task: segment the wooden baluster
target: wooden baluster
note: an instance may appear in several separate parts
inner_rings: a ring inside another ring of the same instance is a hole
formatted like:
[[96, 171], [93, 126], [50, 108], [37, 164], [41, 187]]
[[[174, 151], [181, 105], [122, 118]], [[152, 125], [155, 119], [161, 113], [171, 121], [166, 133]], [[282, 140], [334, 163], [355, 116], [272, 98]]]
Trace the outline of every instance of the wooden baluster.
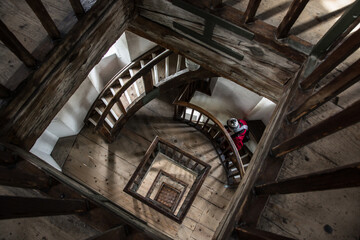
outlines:
[[59, 31], [54, 22], [47, 11], [41, 0], [25, 0], [39, 19], [41, 23], [51, 38], [55, 40], [60, 38], [61, 36]]
[[210, 119], [211, 118], [207, 118], [207, 119], [204, 124], [202, 128], [203, 130], [205, 127], [208, 123]]
[[[155, 85], [156, 84], [158, 84], [159, 80], [159, 76], [157, 64], [153, 66], [154, 78]], [[156, 54], [154, 53], [152, 53], [152, 57], [155, 58], [156, 56]]]
[[294, 177], [260, 185], [255, 187], [255, 191], [257, 195], [285, 194], [294, 193], [335, 189], [343, 188], [356, 187], [360, 187], [360, 162], [344, 166], [304, 175]]
[[123, 104], [119, 98], [117, 102], [118, 103], [118, 107], [119, 107], [123, 114], [126, 114], [126, 110]]
[[238, 235], [239, 239], [254, 240], [295, 240], [292, 238], [290, 238], [282, 236], [269, 232], [252, 228], [246, 227], [236, 227], [235, 229]]
[[0, 206], [6, 206], [1, 208], [0, 215], [0, 219], [6, 219], [19, 218], [30, 217], [47, 216], [60, 215], [81, 213], [87, 211], [87, 204], [85, 200], [64, 200], [44, 198], [12, 197], [14, 196], [0, 196]]
[[182, 58], [182, 56], [178, 54], [177, 59], [176, 72], [179, 72], [181, 68]]
[[168, 77], [169, 75], [170, 62], [170, 58], [168, 57], [166, 57], [165, 60], [165, 77]]
[[149, 72], [145, 74], [142, 78], [143, 78], [144, 88], [145, 86], [145, 92], [146, 94], [152, 91], [154, 87], [153, 82], [151, 71], [149, 71]]
[[347, 31], [347, 29], [353, 25], [353, 22], [357, 21], [360, 16], [360, 0], [356, 0], [349, 8], [337, 21], [327, 32], [318, 42], [313, 48], [310, 54], [316, 57], [321, 58], [326, 55], [331, 47], [343, 33]]
[[347, 127], [360, 121], [360, 99], [350, 106], [338, 113], [321, 122], [316, 125], [309, 128], [298, 135], [287, 140], [272, 148], [272, 153], [275, 157], [279, 157], [287, 153], [302, 147], [313, 142]]
[[203, 114], [201, 112], [196, 123], [196, 125], [198, 125]]
[[288, 11], [277, 29], [276, 36], [278, 38], [286, 38], [291, 28], [300, 15], [303, 10], [309, 1], [310, 0], [293, 0], [293, 1], [290, 6]]
[[194, 111], [194, 109], [192, 109], [192, 110], [189, 121], [192, 122], [193, 115]]
[[27, 67], [32, 68], [36, 67], [37, 63], [36, 64], [36, 60], [27, 50], [1, 20], [0, 21], [0, 39], [4, 44], [4, 45], [12, 51]]
[[248, 4], [247, 8], [244, 14], [244, 22], [246, 23], [253, 22], [254, 20], [255, 15], [258, 8], [260, 4], [261, 0], [250, 0]]
[[75, 14], [79, 20], [85, 13], [85, 12], [80, 0], [70, 0], [71, 5], [75, 13]]
[[312, 72], [309, 76], [300, 83], [301, 89], [308, 89], [315, 86], [319, 81], [329, 73], [338, 65], [360, 47], [360, 28], [350, 36], [336, 49]]
[[298, 107], [295, 110], [288, 114], [288, 120], [292, 123], [296, 121], [302, 117], [315, 109], [342, 92], [360, 80], [360, 59], [359, 59], [338, 76], [307, 99]]

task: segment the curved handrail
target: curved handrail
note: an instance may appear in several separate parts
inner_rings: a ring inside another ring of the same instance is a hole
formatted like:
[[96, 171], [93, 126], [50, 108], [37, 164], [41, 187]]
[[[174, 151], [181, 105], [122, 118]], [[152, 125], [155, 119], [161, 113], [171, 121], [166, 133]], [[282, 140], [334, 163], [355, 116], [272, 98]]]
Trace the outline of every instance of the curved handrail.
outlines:
[[181, 101], [174, 101], [173, 104], [178, 106], [191, 108], [199, 112], [207, 117], [213, 121], [222, 132], [225, 137], [226, 141], [228, 142], [231, 149], [235, 157], [236, 162], [234, 163], [235, 167], [239, 170], [240, 175], [242, 179], [245, 173], [244, 167], [242, 163], [240, 155], [230, 135], [220, 121], [215, 118], [212, 114], [203, 109], [202, 108], [190, 103]]
[[112, 84], [116, 81], [126, 73], [132, 68], [136, 65], [137, 65], [139, 61], [153, 53], [163, 48], [159, 46], [156, 46], [135, 59], [131, 62], [125, 66], [111, 78], [103, 88], [96, 99], [93, 103], [85, 118], [84, 117], [84, 122], [86, 122], [90, 116], [92, 111], [95, 107], [96, 103], [100, 100]]
[[112, 98], [104, 110], [98, 122], [97, 123], [96, 128], [98, 128], [103, 125], [104, 121], [106, 117], [109, 113], [114, 104], [115, 104], [124, 92], [138, 79], [143, 76], [148, 72], [158, 63], [173, 53], [169, 50], [166, 50], [160, 54], [150, 61], [143, 67], [133, 76], [130, 79], [130, 80], [125, 83]]

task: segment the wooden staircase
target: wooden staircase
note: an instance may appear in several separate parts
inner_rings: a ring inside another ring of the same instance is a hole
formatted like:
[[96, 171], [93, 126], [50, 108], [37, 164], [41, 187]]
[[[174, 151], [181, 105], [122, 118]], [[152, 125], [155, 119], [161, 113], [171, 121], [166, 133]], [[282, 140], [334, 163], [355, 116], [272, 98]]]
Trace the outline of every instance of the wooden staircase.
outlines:
[[[142, 106], [155, 97], [158, 92], [157, 89], [162, 83], [176, 74], [185, 69], [185, 62], [181, 55], [175, 54], [168, 50], [159, 47], [155, 47], [139, 57], [125, 67], [109, 81], [93, 104], [84, 121], [93, 124], [95, 128], [108, 142], [112, 142], [126, 121]], [[188, 73], [186, 70], [184, 73]]]

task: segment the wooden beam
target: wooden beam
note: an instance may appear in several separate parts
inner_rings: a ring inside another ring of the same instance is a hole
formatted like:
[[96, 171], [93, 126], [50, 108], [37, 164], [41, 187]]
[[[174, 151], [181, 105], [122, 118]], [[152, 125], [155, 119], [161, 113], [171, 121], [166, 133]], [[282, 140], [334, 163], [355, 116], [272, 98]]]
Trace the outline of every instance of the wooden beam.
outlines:
[[16, 96], [1, 113], [1, 124], [3, 127], [0, 132], [3, 137], [28, 149], [30, 149], [37, 139], [43, 132], [57, 113], [64, 105], [84, 80], [92, 68], [98, 63], [109, 48], [120, 36], [127, 27], [128, 22], [135, 16], [133, 1], [129, 0], [107, 0], [105, 1], [98, 1], [90, 10], [75, 26], [66, 37], [62, 43], [54, 50], [49, 58], [30, 78]]
[[53, 40], [60, 39], [61, 35], [53, 20], [52, 19], [49, 14], [45, 7], [41, 1], [42, 0], [25, 0], [30, 7], [36, 15], [45, 29]]
[[282, 236], [269, 232], [264, 231], [257, 229], [246, 227], [236, 227], [235, 229], [239, 238], [239, 239], [254, 240], [295, 240], [292, 238], [290, 238]]
[[10, 167], [0, 166], [0, 185], [2, 185], [22, 188], [41, 189], [47, 189], [51, 186], [52, 182], [50, 178], [45, 174], [42, 171], [38, 170], [37, 174], [30, 174], [30, 172], [26, 170], [15, 167], [16, 168]]
[[28, 51], [20, 42], [15, 36], [0, 19], [0, 39], [4, 44], [4, 45], [12, 51], [27, 67], [32, 68], [36, 67], [37, 63], [36, 59], [31, 55]]
[[258, 195], [287, 194], [292, 193], [299, 193], [313, 191], [329, 190], [334, 189], [356, 187], [360, 187], [360, 162], [352, 164], [309, 174], [298, 176], [286, 179], [260, 185], [255, 187], [255, 193]]
[[85, 200], [63, 200], [43, 198], [14, 197], [12, 196], [0, 196], [0, 206], [3, 206], [0, 212], [0, 219], [8, 219], [17, 218], [32, 217], [62, 215], [72, 214], [86, 212], [87, 210], [87, 204]]
[[337, 21], [327, 32], [318, 42], [313, 48], [310, 54], [316, 57], [321, 58], [328, 53], [328, 52], [330, 48], [343, 33], [350, 27], [351, 27], [353, 22], [357, 20], [360, 16], [360, 0], [356, 0], [342, 16]]
[[291, 28], [300, 15], [303, 10], [309, 1], [310, 0], [293, 0], [285, 16], [277, 29], [276, 34], [277, 39], [287, 37], [288, 34]]
[[261, 2], [261, 0], [250, 0], [249, 2], [246, 10], [243, 17], [245, 23], [253, 22], [254, 20], [255, 15], [259, 6]]
[[122, 226], [115, 227], [109, 230], [92, 237], [86, 239], [89, 240], [113, 240], [126, 239], [127, 237], [126, 230], [123, 224]]
[[80, 0], [69, 0], [77, 18], [80, 19], [85, 13], [85, 11], [82, 5]]
[[318, 82], [335, 68], [339, 64], [343, 61], [360, 47], [360, 28], [350, 36], [336, 49], [308, 76], [305, 80], [300, 83], [301, 89], [309, 89], [315, 86]]
[[287, 140], [272, 148], [272, 154], [276, 157], [278, 157], [295, 150], [329, 135], [354, 124], [360, 121], [360, 99], [350, 106], [338, 113], [321, 122], [316, 125], [309, 128], [298, 135]]
[[339, 94], [360, 80], [360, 59], [359, 59], [329, 83], [316, 92], [307, 99], [299, 106], [294, 110], [288, 114], [288, 120], [292, 123], [314, 110], [323, 104]]
[[266, 161], [269, 156], [269, 152], [273, 141], [280, 129], [284, 132], [283, 123], [289, 107], [298, 89], [298, 84], [302, 76], [303, 68], [290, 80], [277, 105], [270, 121], [266, 128], [264, 133], [258, 145], [263, 147], [256, 149], [243, 179], [240, 183], [229, 204], [223, 218], [219, 224], [214, 236], [214, 239], [227, 239], [234, 229], [240, 218], [248, 208], [249, 199], [252, 195], [253, 187], [258, 178], [262, 174]]
[[0, 98], [7, 98], [11, 96], [12, 92], [12, 91], [5, 87], [4, 85], [0, 84]]
[[[281, 92], [283, 87], [281, 83], [268, 79], [268, 77], [265, 79], [257, 74], [250, 74], [254, 69], [251, 70], [247, 67], [254, 68], [255, 65], [249, 66], [250, 62], [240, 61], [234, 60], [233, 58], [209, 49], [198, 43], [193, 41], [186, 37], [168, 28], [139, 16], [129, 26], [129, 30], [136, 34], [155, 42], [177, 53], [178, 52], [209, 70], [220, 76], [222, 76], [256, 92], [256, 93], [276, 102], [278, 97]], [[280, 75], [284, 76], [283, 73], [277, 72]], [[247, 72], [243, 70], [248, 69], [250, 70]], [[276, 73], [272, 71], [271, 75]]]

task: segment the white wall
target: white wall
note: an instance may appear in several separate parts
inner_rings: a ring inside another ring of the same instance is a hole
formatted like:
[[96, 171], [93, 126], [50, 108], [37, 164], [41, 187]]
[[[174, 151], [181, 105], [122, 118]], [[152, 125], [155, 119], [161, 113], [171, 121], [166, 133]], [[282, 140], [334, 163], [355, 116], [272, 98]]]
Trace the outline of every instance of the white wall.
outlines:
[[157, 45], [157, 44], [154, 43], [148, 40], [130, 32], [125, 32], [125, 34], [128, 46], [130, 58], [131, 58], [132, 61], [144, 53]]

